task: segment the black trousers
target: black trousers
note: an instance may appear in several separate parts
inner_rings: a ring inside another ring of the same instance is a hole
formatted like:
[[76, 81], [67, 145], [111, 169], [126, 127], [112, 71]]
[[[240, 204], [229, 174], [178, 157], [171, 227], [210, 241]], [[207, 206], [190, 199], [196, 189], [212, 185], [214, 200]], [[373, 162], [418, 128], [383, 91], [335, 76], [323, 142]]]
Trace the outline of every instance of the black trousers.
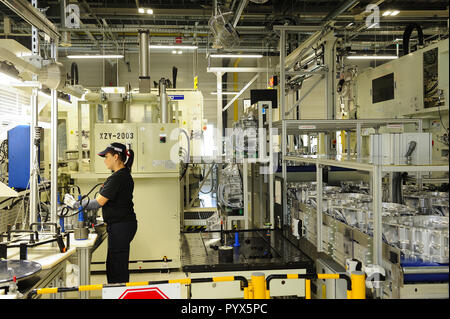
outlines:
[[106, 264], [107, 279], [108, 283], [124, 283], [129, 282], [129, 272], [128, 268], [129, 260], [130, 244], [136, 234], [137, 228], [137, 221], [133, 221], [129, 222], [123, 222], [111, 224], [107, 224], [108, 242], [108, 248]]

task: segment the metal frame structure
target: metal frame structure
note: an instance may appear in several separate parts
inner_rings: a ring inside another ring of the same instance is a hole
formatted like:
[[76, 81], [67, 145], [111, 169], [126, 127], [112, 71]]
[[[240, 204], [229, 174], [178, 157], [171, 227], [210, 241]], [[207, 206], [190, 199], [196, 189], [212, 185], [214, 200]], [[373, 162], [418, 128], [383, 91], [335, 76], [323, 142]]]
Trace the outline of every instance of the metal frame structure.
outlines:
[[[250, 214], [249, 207], [249, 197], [248, 172], [249, 166], [257, 163], [268, 164], [267, 168], [268, 170], [268, 182], [269, 210], [270, 222], [273, 227], [274, 223], [274, 177], [273, 142], [274, 136], [272, 130], [273, 125], [272, 122], [272, 115], [273, 113], [271, 101], [258, 101], [258, 125], [259, 129], [258, 136], [258, 144], [259, 146], [258, 153], [260, 157], [256, 158], [244, 158], [242, 162], [243, 166], [243, 198], [244, 214], [241, 216], [227, 216], [227, 229], [230, 230], [231, 228], [232, 221], [239, 220], [243, 220], [245, 224], [245, 230], [250, 228], [249, 219]], [[265, 105], [268, 106], [267, 121], [267, 127], [269, 139], [269, 155], [267, 156], [267, 151], [265, 148], [266, 142], [265, 140], [266, 136], [263, 132], [262, 128], [264, 127], [262, 109]], [[262, 184], [261, 181], [259, 186], [260, 202], [260, 214], [262, 213], [263, 205], [261, 200], [262, 196]], [[260, 223], [259, 227], [262, 227], [262, 214], [259, 221]], [[252, 211], [255, 204], [252, 200]], [[256, 221], [252, 220], [253, 224], [256, 226]]]
[[[286, 142], [287, 136], [293, 133], [299, 135], [303, 133], [333, 132], [343, 130], [348, 131], [355, 130], [357, 135], [356, 151], [358, 160], [361, 156], [362, 136], [361, 131], [363, 128], [374, 127], [378, 129], [380, 127], [389, 124], [416, 124], [418, 132], [422, 132], [422, 119], [369, 119], [367, 120], [282, 120], [273, 123], [273, 127], [276, 128], [281, 129], [282, 133], [281, 137], [282, 157], [282, 163], [283, 193], [286, 194], [287, 190], [287, 169], [286, 160], [290, 160], [287, 156], [287, 147]], [[283, 201], [283, 215], [285, 219], [287, 215], [287, 201]], [[350, 133], [347, 136], [347, 142], [349, 146]], [[351, 156], [348, 152], [347, 157]]]
[[393, 165], [373, 164], [363, 159], [345, 159], [331, 158], [327, 156], [308, 157], [294, 156], [286, 156], [285, 160], [314, 164], [316, 165], [317, 199], [317, 252], [323, 252], [322, 242], [322, 222], [323, 218], [322, 205], [322, 197], [323, 189], [322, 180], [323, 168], [326, 166], [331, 166], [354, 169], [369, 172], [371, 177], [372, 188], [373, 220], [374, 225], [373, 238], [373, 261], [375, 265], [382, 266], [383, 262], [382, 243], [382, 181], [383, 173], [400, 172], [449, 172], [448, 164], [443, 163], [427, 165]]

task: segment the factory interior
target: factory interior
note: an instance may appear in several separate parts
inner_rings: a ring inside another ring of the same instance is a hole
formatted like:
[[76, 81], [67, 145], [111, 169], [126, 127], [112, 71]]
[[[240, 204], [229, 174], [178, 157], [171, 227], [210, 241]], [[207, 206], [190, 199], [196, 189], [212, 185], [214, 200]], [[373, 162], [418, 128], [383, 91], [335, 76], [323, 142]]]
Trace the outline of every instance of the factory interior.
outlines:
[[[439, 0], [0, 0], [0, 299], [68, 300], [73, 299], [167, 299], [204, 300], [259, 299], [358, 299], [449, 299], [449, 2]], [[134, 235], [122, 228], [132, 223], [110, 217], [135, 211], [137, 226]]]

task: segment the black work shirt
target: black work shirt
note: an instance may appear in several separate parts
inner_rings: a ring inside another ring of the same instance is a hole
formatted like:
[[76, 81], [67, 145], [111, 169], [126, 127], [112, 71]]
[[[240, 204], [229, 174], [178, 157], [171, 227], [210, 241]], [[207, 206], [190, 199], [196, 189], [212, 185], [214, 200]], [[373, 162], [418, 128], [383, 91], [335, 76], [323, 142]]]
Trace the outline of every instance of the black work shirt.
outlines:
[[109, 224], [132, 221], [136, 220], [136, 216], [134, 210], [133, 198], [134, 182], [128, 168], [123, 168], [118, 170], [108, 177], [100, 190], [99, 194], [109, 199], [102, 208], [103, 220]]

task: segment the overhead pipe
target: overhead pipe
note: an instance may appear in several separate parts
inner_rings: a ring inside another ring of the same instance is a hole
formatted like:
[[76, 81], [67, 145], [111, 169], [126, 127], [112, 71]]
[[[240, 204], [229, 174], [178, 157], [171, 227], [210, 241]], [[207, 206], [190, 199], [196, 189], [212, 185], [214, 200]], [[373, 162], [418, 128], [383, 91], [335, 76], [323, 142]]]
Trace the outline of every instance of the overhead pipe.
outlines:
[[331, 20], [335, 18], [345, 11], [354, 4], [358, 0], [347, 0], [340, 6], [335, 10], [329, 13], [322, 21], [321, 25], [323, 29], [316, 32], [312, 35], [298, 47], [290, 54], [286, 57], [285, 62], [285, 68], [291, 69], [298, 59], [302, 59], [307, 50], [314, 44], [323, 36], [325, 36], [332, 31], [326, 29], [327, 26], [329, 26]]
[[168, 100], [168, 96], [166, 90], [167, 81], [165, 78], [161, 78], [159, 82], [159, 90], [161, 119], [161, 123], [169, 123], [169, 115]]
[[241, 2], [239, 4], [235, 14], [233, 18], [232, 23], [233, 27], [235, 28], [241, 16], [244, 9], [247, 5], [248, 4], [248, 0], [241, 0]]
[[149, 51], [149, 30], [138, 30], [139, 40], [139, 91], [142, 93], [150, 93], [151, 86], [150, 79], [150, 69], [149, 58], [150, 60]]
[[347, 0], [335, 10], [329, 13], [322, 21], [321, 26], [325, 26], [330, 20], [332, 20], [344, 12], [356, 3], [360, 1], [356, 0]]

